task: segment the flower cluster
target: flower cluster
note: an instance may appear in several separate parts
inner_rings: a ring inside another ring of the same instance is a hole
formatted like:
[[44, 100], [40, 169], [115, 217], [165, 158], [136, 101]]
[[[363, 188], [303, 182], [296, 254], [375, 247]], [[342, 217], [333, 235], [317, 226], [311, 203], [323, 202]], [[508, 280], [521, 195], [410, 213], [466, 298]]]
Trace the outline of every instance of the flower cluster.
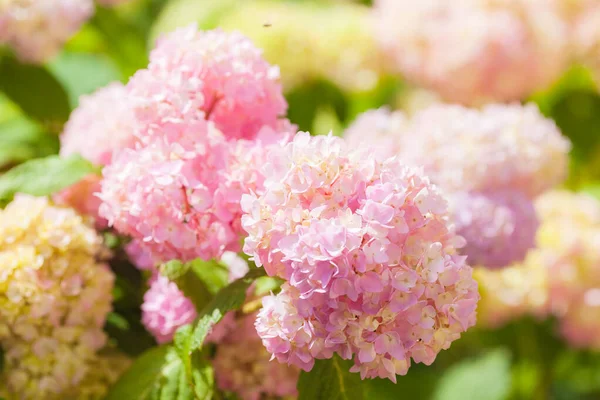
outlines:
[[456, 230], [467, 241], [463, 251], [469, 256], [469, 262], [475, 265], [482, 265], [488, 268], [498, 268], [510, 265], [514, 260], [523, 260], [530, 249], [535, 246], [535, 235], [539, 224], [532, 201], [518, 191], [494, 191], [489, 194], [478, 192], [460, 192], [452, 197], [453, 209], [453, 221], [456, 226]]
[[[225, 15], [219, 22], [219, 26], [225, 29], [231, 28], [240, 30], [253, 39], [258, 46], [265, 49], [265, 57], [281, 67], [284, 86], [288, 91], [308, 82], [321, 79], [327, 79], [343, 89], [351, 91], [369, 90], [375, 87], [383, 71], [383, 57], [374, 52], [375, 41], [367, 7], [350, 4], [320, 5], [316, 6], [310, 3], [297, 3], [266, 1], [256, 2], [243, 2]], [[263, 21], [269, 26], [265, 27], [255, 21]]]
[[19, 194], [0, 214], [0, 262], [3, 267], [0, 276], [0, 345], [4, 352], [4, 381], [7, 393], [18, 394], [20, 398], [32, 398], [58, 399], [76, 389], [90, 370], [99, 350], [106, 345], [106, 337], [102, 330], [107, 315], [111, 308], [111, 294], [114, 277], [108, 266], [97, 261], [105, 251], [100, 238], [90, 226], [71, 209], [55, 207], [45, 199]]
[[[532, 199], [562, 181], [566, 175], [570, 145], [552, 121], [543, 117], [534, 105], [489, 105], [480, 110], [451, 105], [434, 105], [418, 112], [403, 123], [401, 114], [383, 110], [372, 111], [360, 117], [348, 130], [346, 137], [351, 146], [360, 146], [368, 136], [381, 159], [397, 154], [407, 164], [422, 166], [433, 182], [443, 188], [449, 194], [450, 208], [459, 234], [467, 238], [468, 245], [464, 250], [472, 263], [492, 268], [506, 266], [513, 262], [523, 260], [527, 249], [533, 245], [537, 221], [533, 211]], [[377, 132], [374, 138], [363, 132]]]
[[135, 124], [132, 111], [128, 104], [128, 92], [123, 84], [115, 82], [97, 90], [92, 95], [82, 96], [79, 100], [79, 105], [72, 113], [60, 137], [61, 146], [60, 151], [60, 156], [69, 156], [73, 154], [78, 154], [95, 164], [103, 166], [110, 164], [114, 153], [122, 148], [133, 147], [135, 140], [134, 132]]
[[595, 74], [598, 81], [600, 84], [600, 3], [595, 0], [585, 0], [567, 1], [563, 0], [568, 8], [566, 11], [571, 23], [571, 40], [578, 60], [590, 66]]
[[150, 55], [150, 63], [147, 69], [138, 71], [128, 84], [128, 89], [138, 103], [135, 108], [136, 115], [143, 125], [139, 134], [142, 140], [158, 135], [168, 137], [170, 133], [163, 134], [163, 130], [171, 131], [194, 120], [211, 120], [226, 138], [254, 139], [260, 130], [266, 127], [275, 128], [278, 124], [278, 118], [286, 113], [287, 105], [282, 93], [279, 68], [266, 62], [262, 56], [262, 52], [247, 38], [238, 32], [225, 33], [218, 30], [201, 32], [194, 25], [177, 30], [161, 38]]
[[600, 348], [600, 338], [598, 334], [600, 309], [600, 256], [597, 250], [600, 243], [600, 202], [586, 195], [557, 191], [542, 195], [535, 203], [542, 222], [537, 237], [537, 249], [531, 250], [523, 264], [518, 264], [502, 271], [478, 271], [477, 278], [481, 284], [483, 296], [481, 315], [485, 324], [495, 326], [525, 314], [533, 314], [538, 316], [553, 315], [558, 319], [561, 332], [569, 342], [578, 347]]
[[520, 100], [529, 94], [552, 83], [562, 72], [567, 61], [567, 27], [555, 2], [542, 0], [515, 1], [511, 0], [467, 0], [459, 1], [433, 0], [417, 2], [409, 0], [376, 0], [374, 15], [380, 43], [397, 70], [415, 82], [438, 91], [445, 99], [466, 104], [479, 104], [483, 102]]
[[150, 287], [144, 296], [144, 302], [141, 307], [142, 311], [142, 322], [146, 328], [155, 338], [159, 344], [166, 343], [171, 341], [176, 330], [180, 327], [193, 321], [198, 315], [193, 303], [180, 290], [174, 282], [157, 273], [150, 281]]
[[93, 0], [5, 0], [0, 3], [0, 44], [5, 44], [11, 46], [22, 60], [35, 63], [40, 63], [50, 58], [57, 53], [65, 42], [78, 31], [83, 24], [94, 12]]
[[263, 346], [254, 328], [255, 315], [247, 315], [235, 321], [228, 332], [219, 342], [213, 363], [217, 385], [222, 390], [233, 392], [242, 400], [259, 400], [265, 398], [297, 396], [296, 388], [300, 370], [292, 366], [284, 366], [270, 361], [270, 355]]
[[228, 34], [218, 31], [198, 32], [194, 25], [163, 37], [151, 54], [148, 68], [137, 72], [127, 85], [135, 121], [135, 134], [140, 143], [133, 149], [124, 149], [114, 156], [112, 164], [104, 169], [102, 182], [100, 215], [121, 233], [130, 236], [151, 252], [153, 259], [163, 261], [176, 258], [187, 261], [200, 257], [204, 259], [219, 258], [226, 250], [238, 251], [240, 242], [241, 194], [260, 191], [263, 179], [258, 169], [271, 146], [278, 146], [280, 140], [285, 141], [294, 130], [293, 126], [279, 117], [287, 108], [278, 79], [278, 69], [269, 65], [250, 41], [237, 33]]
[[[121, 83], [114, 82], [90, 95], [81, 97], [79, 106], [72, 113], [60, 137], [60, 156], [69, 156], [77, 153], [95, 164], [103, 166], [110, 164], [115, 153], [122, 149], [134, 147], [137, 139], [134, 135], [135, 121], [132, 110], [128, 103], [128, 92]], [[82, 214], [94, 217], [98, 227], [102, 228], [106, 226], [106, 221], [98, 216], [98, 212], [101, 202], [96, 193], [100, 191], [100, 176], [92, 174], [73, 185], [55, 194], [52, 199], [57, 203], [70, 206]]]
[[265, 194], [244, 196], [242, 224], [248, 235], [243, 250], [270, 274], [287, 280], [278, 296], [266, 296], [255, 326], [267, 350], [280, 361], [310, 371], [315, 359], [330, 358], [335, 352], [345, 359], [354, 358], [353, 371], [360, 371], [362, 378], [383, 377], [395, 380], [397, 374], [406, 374], [412, 358], [415, 362], [432, 363], [440, 350], [445, 349], [475, 322], [475, 310], [478, 298], [477, 286], [471, 275], [471, 269], [454, 250], [461, 242], [447, 222], [446, 201], [420, 172], [404, 166], [395, 157], [384, 162], [375, 161], [365, 152], [348, 150], [343, 140], [330, 136], [312, 137], [306, 133], [298, 133], [291, 142], [272, 154], [264, 168], [266, 179]]
[[[129, 256], [137, 267], [143, 270], [152, 270], [153, 274], [149, 282], [150, 287], [144, 296], [142, 307], [142, 323], [160, 344], [170, 342], [178, 328], [195, 320], [197, 316], [197, 311], [193, 303], [178, 287], [176, 283], [172, 282], [167, 278], [159, 274], [156, 268], [156, 263], [152, 260], [151, 255], [135, 241], [129, 244], [127, 249]], [[245, 260], [241, 259], [235, 252], [224, 252], [220, 262], [228, 268], [230, 282], [245, 275], [248, 270], [248, 266]], [[208, 339], [213, 342], [219, 342], [234, 322], [233, 314], [228, 313], [222, 321], [214, 327]]]

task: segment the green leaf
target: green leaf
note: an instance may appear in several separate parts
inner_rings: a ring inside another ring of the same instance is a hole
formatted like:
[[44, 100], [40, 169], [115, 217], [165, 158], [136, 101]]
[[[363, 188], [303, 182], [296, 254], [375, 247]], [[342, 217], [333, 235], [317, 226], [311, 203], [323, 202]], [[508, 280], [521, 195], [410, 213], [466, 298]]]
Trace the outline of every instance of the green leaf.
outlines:
[[196, 321], [191, 325], [186, 325], [178, 329], [175, 335], [174, 340], [176, 350], [183, 362], [189, 379], [192, 372], [192, 360], [194, 353], [200, 351], [206, 337], [214, 325], [220, 321], [227, 312], [239, 309], [243, 304], [245, 300], [247, 290], [250, 285], [257, 278], [264, 275], [264, 269], [257, 268], [250, 271], [246, 276], [235, 281], [218, 292], [212, 300], [200, 313]]
[[93, 173], [98, 173], [97, 168], [93, 166], [90, 162], [76, 155], [66, 158], [61, 158], [58, 156], [49, 156], [44, 158], [32, 160], [19, 165], [0, 176], [0, 201], [7, 202], [11, 201], [13, 197], [16, 193], [25, 193], [37, 196], [45, 196], [56, 192], [77, 182], [87, 175]]
[[133, 364], [121, 377], [108, 393], [106, 400], [138, 400], [147, 399], [152, 392], [158, 388], [160, 381], [181, 361], [176, 357], [171, 357], [168, 361], [167, 356], [171, 347], [162, 345], [149, 350], [136, 359]]
[[161, 265], [160, 270], [162, 275], [174, 282], [187, 298], [191, 300], [197, 310], [201, 309], [211, 300], [212, 295], [203, 281], [195, 272], [190, 263], [183, 263], [178, 260], [172, 260]]
[[113, 312], [110, 312], [107, 316], [106, 323], [112, 325], [118, 329], [124, 331], [128, 330], [130, 327], [129, 322], [122, 316], [117, 313]]
[[206, 261], [199, 259], [190, 262], [191, 268], [198, 278], [202, 280], [205, 286], [212, 295], [215, 295], [218, 291], [227, 286], [229, 276], [229, 272], [228, 268], [216, 260]]
[[47, 66], [62, 84], [69, 96], [71, 107], [74, 108], [78, 106], [80, 96], [92, 93], [98, 89], [105, 86], [114, 81], [120, 81], [122, 77], [117, 65], [108, 57], [102, 54], [82, 53], [67, 52], [63, 51]]
[[314, 367], [310, 372], [302, 372], [299, 379], [298, 384], [299, 395], [298, 400], [359, 400], [366, 399], [365, 392], [365, 385], [361, 380], [359, 374], [349, 372], [351, 365], [351, 361], [341, 359], [337, 354], [332, 359], [324, 360], [316, 360]]
[[21, 116], [18, 116], [9, 120], [0, 123], [0, 168], [20, 163], [33, 158], [44, 157], [58, 152], [59, 148], [59, 140], [57, 135], [51, 134], [46, 132], [38, 125]]
[[47, 130], [56, 133], [60, 132], [70, 113], [70, 106], [68, 96], [61, 84], [45, 67], [18, 63], [16, 59], [6, 56], [0, 62], [0, 89], [30, 117], [42, 123]]
[[433, 398], [435, 400], [461, 400], [466, 399], [489, 400], [504, 400], [508, 396], [511, 386], [510, 353], [504, 350], [495, 350], [478, 358], [473, 360], [469, 359], [463, 361], [451, 367], [445, 372], [436, 388]]

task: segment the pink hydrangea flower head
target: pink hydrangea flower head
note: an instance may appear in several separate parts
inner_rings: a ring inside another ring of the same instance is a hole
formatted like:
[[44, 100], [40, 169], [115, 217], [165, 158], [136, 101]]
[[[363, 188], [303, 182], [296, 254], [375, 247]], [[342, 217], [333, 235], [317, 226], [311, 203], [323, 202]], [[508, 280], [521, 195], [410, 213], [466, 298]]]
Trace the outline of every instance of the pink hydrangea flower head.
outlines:
[[100, 189], [100, 185], [101, 177], [94, 174], [90, 174], [78, 182], [56, 193], [52, 197], [53, 201], [57, 204], [71, 207], [81, 214], [93, 218], [95, 225], [98, 229], [103, 229], [107, 227], [107, 221], [98, 215], [98, 211], [102, 201], [96, 195]]
[[449, 2], [444, 0], [429, 0], [416, 3], [410, 0], [376, 0], [374, 11], [374, 19], [380, 43], [396, 70], [415, 82], [439, 92], [446, 100], [473, 105], [494, 101], [504, 102], [520, 100], [534, 91], [550, 84], [559, 76], [568, 60], [566, 48], [567, 26], [560, 17], [560, 12], [553, 2], [537, 0], [526, 1], [470, 0]]
[[498, 271], [478, 269], [476, 275], [482, 291], [482, 299], [479, 314], [484, 325], [496, 326], [525, 315], [544, 317], [551, 315], [557, 319], [560, 331], [568, 342], [577, 347], [600, 349], [600, 340], [598, 318], [600, 275], [600, 257], [597, 250], [600, 245], [600, 201], [587, 195], [554, 190], [539, 197], [535, 204], [541, 223], [537, 236], [537, 247], [529, 252], [524, 262]]
[[262, 345], [253, 325], [256, 315], [248, 315], [233, 321], [233, 327], [218, 347], [213, 363], [218, 387], [222, 390], [233, 392], [243, 400], [259, 400], [266, 397], [284, 398], [298, 396], [296, 388], [300, 370], [293, 366], [284, 366], [270, 360], [270, 355]]
[[176, 330], [180, 327], [193, 321], [197, 317], [197, 312], [193, 304], [179, 289], [176, 284], [165, 277], [160, 275], [155, 275], [150, 282], [150, 287], [144, 296], [144, 301], [142, 305], [142, 322], [146, 328], [155, 338], [159, 344], [166, 343], [171, 341]]
[[[167, 115], [167, 119], [161, 119], [165, 113], [157, 113], [155, 124], [165, 123], [171, 118], [205, 118], [214, 122], [227, 138], [253, 139], [263, 126], [276, 126], [279, 117], [284, 115], [287, 109], [287, 104], [282, 93], [278, 67], [271, 65], [265, 61], [260, 50], [253, 45], [251, 41], [238, 32], [226, 33], [219, 30], [200, 32], [194, 24], [167, 34], [158, 40], [155, 49], [151, 52], [149, 68], [137, 74], [128, 85], [134, 94], [161, 96], [163, 111], [169, 109], [167, 102], [173, 108], [179, 109], [176, 115]], [[147, 113], [142, 108], [141, 113]]]
[[[103, 172], [102, 190], [99, 195], [103, 202], [100, 208], [100, 214], [121, 233], [130, 236], [150, 251], [154, 259], [164, 261], [176, 258], [186, 262], [199, 257], [206, 259], [218, 257], [225, 250], [235, 250], [239, 245], [237, 236], [232, 227], [232, 216], [216, 212], [219, 205], [214, 202], [227, 165], [228, 147], [224, 137], [209, 124], [204, 124], [205, 132], [195, 143], [193, 148], [185, 150], [176, 144], [171, 145], [158, 141], [136, 150], [126, 149], [119, 154], [110, 166], [106, 167]], [[229, 193], [222, 193], [223, 197], [228, 200]]]
[[382, 159], [400, 154], [401, 150], [399, 147], [398, 135], [405, 131], [408, 121], [405, 115], [399, 111], [392, 111], [388, 108], [384, 107], [382, 108], [368, 111], [358, 116], [354, 122], [348, 127], [344, 133], [344, 137], [351, 146], [359, 146], [370, 145], [375, 147], [378, 156]]
[[13, 48], [19, 58], [25, 62], [40, 63], [46, 61], [55, 55], [67, 40], [78, 31], [85, 21], [91, 17], [94, 11], [94, 5], [92, 0], [3, 0], [0, 4], [0, 44], [6, 44]]
[[407, 132], [401, 132], [398, 136], [403, 160], [409, 164], [423, 165], [426, 172], [434, 182], [449, 192], [459, 191], [518, 190], [532, 198], [561, 182], [566, 177], [570, 144], [561, 134], [554, 122], [542, 116], [537, 107], [531, 104], [524, 106], [516, 105], [489, 105], [480, 110], [470, 109], [459, 106], [445, 105], [434, 106], [417, 113], [412, 119]]
[[243, 250], [272, 276], [279, 276], [287, 281], [279, 295], [265, 297], [255, 326], [265, 346], [279, 361], [310, 370], [315, 359], [330, 358], [334, 352], [346, 359], [354, 358], [354, 370], [364, 378], [380, 377], [395, 380], [396, 374], [406, 374], [411, 360], [431, 364], [440, 350], [445, 349], [464, 331], [475, 323], [475, 310], [478, 298], [477, 286], [463, 257], [456, 254], [456, 247], [463, 242], [448, 222], [446, 201], [420, 170], [406, 167], [395, 157], [380, 163], [363, 150], [350, 150], [342, 139], [331, 136], [312, 137], [307, 133], [298, 133], [292, 141], [272, 151], [265, 166], [265, 193], [244, 195], [242, 224], [248, 235]]
[[74, 154], [78, 154], [95, 164], [104, 166], [110, 164], [114, 153], [123, 148], [132, 147], [136, 143], [134, 134], [135, 124], [134, 116], [129, 103], [127, 89], [120, 83], [114, 82], [90, 95], [81, 97], [79, 106], [72, 113], [61, 136], [61, 145], [60, 156], [68, 156]]
[[466, 245], [462, 250], [462, 254], [467, 255], [470, 264], [491, 268], [499, 268], [507, 266], [513, 263], [523, 261], [529, 249], [535, 246], [535, 236], [539, 224], [532, 201], [518, 191], [499, 191], [489, 193], [461, 192], [451, 196], [452, 213], [457, 233], [466, 239]]
[[294, 127], [285, 120], [278, 121], [275, 128], [266, 126], [261, 129], [254, 140], [227, 141], [211, 121], [197, 120], [194, 124], [180, 124], [171, 133], [182, 139], [171, 143], [169, 138], [154, 141], [137, 149], [127, 149], [121, 152], [113, 164], [105, 168], [100, 197], [103, 202], [100, 208], [100, 215], [119, 231], [139, 241], [141, 246], [151, 253], [151, 257], [158, 262], [175, 258], [188, 261], [199, 257], [205, 259], [218, 258], [226, 251], [238, 251], [243, 230], [240, 225], [241, 213], [240, 199], [243, 193], [261, 192], [264, 179], [259, 170], [270, 148], [280, 146], [280, 141], [287, 141]]

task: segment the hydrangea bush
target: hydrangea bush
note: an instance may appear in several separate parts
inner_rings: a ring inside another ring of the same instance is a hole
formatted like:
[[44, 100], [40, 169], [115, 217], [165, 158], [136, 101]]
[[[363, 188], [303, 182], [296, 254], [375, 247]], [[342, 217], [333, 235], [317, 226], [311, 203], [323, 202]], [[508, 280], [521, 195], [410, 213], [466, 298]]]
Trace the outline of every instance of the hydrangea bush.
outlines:
[[333, 1], [293, 2], [274, 0], [171, 1], [135, 0], [0, 0], [0, 399], [178, 400], [377, 399], [417, 398], [440, 400], [594, 399], [599, 397], [600, 339], [599, 188], [600, 116], [598, 0]]

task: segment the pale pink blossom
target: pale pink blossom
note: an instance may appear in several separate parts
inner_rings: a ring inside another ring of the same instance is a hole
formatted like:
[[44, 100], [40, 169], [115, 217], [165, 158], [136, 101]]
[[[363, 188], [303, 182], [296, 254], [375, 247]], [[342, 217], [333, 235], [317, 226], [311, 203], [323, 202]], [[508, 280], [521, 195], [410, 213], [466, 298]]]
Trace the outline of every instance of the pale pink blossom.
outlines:
[[475, 322], [475, 310], [478, 298], [477, 287], [464, 258], [456, 254], [456, 247], [462, 243], [448, 222], [446, 200], [419, 170], [406, 167], [396, 158], [380, 162], [361, 149], [349, 150], [343, 140], [330, 136], [311, 137], [308, 133], [298, 133], [290, 143], [272, 151], [263, 169], [266, 177], [264, 194], [245, 195], [242, 200], [243, 211], [242, 224], [248, 235], [243, 250], [270, 274], [287, 280], [278, 296], [266, 296], [255, 326], [267, 350], [280, 361], [310, 371], [315, 359], [329, 358], [335, 353], [346, 359], [354, 357], [353, 371], [360, 372], [363, 378], [383, 377], [396, 381], [396, 374], [406, 374], [411, 360], [431, 364], [440, 350], [445, 349]]
[[6, 44], [13, 48], [18, 57], [24, 61], [34, 63], [43, 63], [57, 54], [66, 41], [78, 31], [85, 21], [91, 17], [94, 11], [93, 0], [3, 0], [0, 4], [0, 44]]
[[150, 287], [144, 296], [144, 302], [141, 307], [142, 311], [142, 322], [146, 328], [155, 338], [159, 344], [166, 343], [171, 341], [176, 330], [180, 327], [193, 321], [197, 317], [197, 312], [193, 304], [179, 289], [176, 284], [165, 277], [160, 275], [155, 275], [150, 282]]
[[410, 80], [439, 92], [446, 100], [474, 105], [495, 101], [503, 102], [523, 99], [536, 90], [546, 87], [559, 77], [568, 61], [567, 42], [568, 30], [554, 2], [543, 0], [463, 0], [459, 1], [429, 0], [415, 2], [411, 0], [376, 0], [374, 10], [374, 20], [382, 49], [386, 52], [394, 68]]

